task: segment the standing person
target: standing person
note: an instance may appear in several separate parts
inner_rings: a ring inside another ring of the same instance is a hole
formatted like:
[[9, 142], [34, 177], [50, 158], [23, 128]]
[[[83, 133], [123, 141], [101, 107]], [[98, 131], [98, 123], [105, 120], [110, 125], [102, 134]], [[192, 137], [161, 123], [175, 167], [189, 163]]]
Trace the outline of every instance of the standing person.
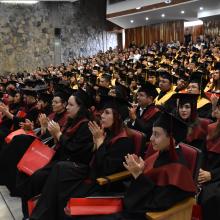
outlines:
[[214, 123], [210, 124], [208, 128], [207, 145], [207, 158], [206, 165], [201, 169], [199, 173], [198, 182], [201, 184], [202, 190], [199, 196], [199, 202], [202, 206], [203, 220], [216, 219], [220, 219], [220, 212], [219, 208], [220, 200], [220, 190], [219, 186], [220, 182], [220, 99], [218, 99], [217, 105], [213, 105], [213, 116], [218, 120]]
[[[30, 218], [32, 220], [46, 220], [50, 219], [57, 220], [62, 220], [65, 218], [64, 209], [69, 198], [74, 197], [84, 197], [92, 195], [106, 195], [108, 192], [109, 196], [113, 193], [123, 190], [123, 186], [120, 182], [112, 185], [110, 188], [100, 187], [96, 182], [96, 178], [109, 175], [123, 170], [123, 163], [124, 157], [127, 153], [131, 153], [134, 151], [134, 147], [132, 139], [128, 137], [123, 121], [126, 116], [124, 113], [124, 109], [127, 104], [114, 97], [105, 97], [103, 112], [101, 116], [101, 125], [99, 125], [95, 122], [89, 122], [89, 128], [93, 135], [94, 147], [94, 155], [89, 167], [77, 162], [78, 163], [64, 162], [58, 163], [54, 168], [47, 181], [44, 187], [40, 198]], [[52, 184], [55, 187], [51, 187]]]

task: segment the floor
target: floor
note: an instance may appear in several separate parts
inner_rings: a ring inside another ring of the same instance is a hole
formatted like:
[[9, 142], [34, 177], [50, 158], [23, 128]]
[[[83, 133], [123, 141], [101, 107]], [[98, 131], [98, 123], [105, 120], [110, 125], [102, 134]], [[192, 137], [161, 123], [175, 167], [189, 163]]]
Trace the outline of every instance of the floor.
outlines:
[[22, 220], [21, 204], [20, 199], [16, 197], [10, 197], [7, 188], [3, 186], [0, 186], [0, 220]]

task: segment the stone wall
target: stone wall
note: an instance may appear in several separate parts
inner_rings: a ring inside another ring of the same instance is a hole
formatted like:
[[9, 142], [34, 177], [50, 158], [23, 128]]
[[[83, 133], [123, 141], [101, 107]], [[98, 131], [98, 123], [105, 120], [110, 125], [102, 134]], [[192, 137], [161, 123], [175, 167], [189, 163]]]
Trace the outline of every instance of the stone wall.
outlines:
[[[77, 2], [72, 3], [68, 2], [43, 2], [33, 5], [12, 5], [0, 4], [0, 73], [9, 72], [16, 72], [25, 70], [30, 71], [35, 70], [37, 66], [45, 67], [52, 63], [68, 62], [69, 58], [81, 56], [87, 56], [95, 54], [100, 50], [105, 51], [108, 47], [112, 46], [113, 48], [117, 46], [117, 34], [106, 32], [104, 19], [105, 13], [105, 9], [103, 4], [101, 5], [101, 9], [96, 7], [98, 0], [81, 0]], [[59, 27], [61, 31], [61, 35], [55, 37], [54, 29]]]

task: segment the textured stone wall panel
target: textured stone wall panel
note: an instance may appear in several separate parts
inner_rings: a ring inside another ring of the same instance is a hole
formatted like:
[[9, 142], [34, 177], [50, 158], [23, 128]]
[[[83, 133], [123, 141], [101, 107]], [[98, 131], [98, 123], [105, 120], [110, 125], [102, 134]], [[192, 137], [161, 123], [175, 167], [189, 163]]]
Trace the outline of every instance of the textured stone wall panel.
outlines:
[[37, 66], [43, 67], [55, 62], [55, 53], [54, 55], [55, 41], [54, 28], [61, 28], [61, 33], [60, 40], [61, 44], [60, 48], [61, 54], [59, 54], [61, 62], [67, 62], [70, 58], [74, 58], [80, 56], [90, 56], [97, 53], [100, 50], [107, 50], [110, 46], [115, 47], [117, 46], [117, 35], [113, 33], [109, 33], [105, 31], [104, 16], [105, 12], [96, 10], [92, 4], [93, 0], [86, 0], [87, 2], [93, 10], [85, 10], [88, 8], [83, 9], [79, 2], [69, 3], [71, 2], [41, 2], [35, 5], [24, 5], [26, 6], [0, 4], [0, 73], [9, 72], [7, 71], [16, 72], [25, 70], [30, 71], [35, 70]]

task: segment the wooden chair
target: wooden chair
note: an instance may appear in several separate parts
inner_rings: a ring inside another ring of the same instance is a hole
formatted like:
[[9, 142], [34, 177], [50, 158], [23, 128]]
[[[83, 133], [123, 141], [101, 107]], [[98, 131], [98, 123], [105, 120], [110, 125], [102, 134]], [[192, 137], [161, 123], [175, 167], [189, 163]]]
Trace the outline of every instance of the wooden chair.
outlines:
[[[191, 220], [192, 212], [193, 205], [196, 204], [196, 200], [193, 198], [189, 198], [179, 203], [167, 210], [159, 212], [147, 212], [146, 214], [146, 218], [150, 220]], [[187, 162], [188, 162], [188, 166], [192, 174], [192, 176], [195, 182], [195, 184], [197, 184], [197, 180], [200, 167], [202, 162], [201, 157], [201, 151], [196, 148], [193, 147], [185, 144], [184, 143], [180, 143], [181, 148]], [[122, 180], [132, 175], [127, 171], [123, 171], [106, 177], [102, 177], [97, 179], [98, 184], [102, 186], [111, 182]]]
[[195, 199], [193, 198], [189, 198], [177, 204], [169, 209], [165, 211], [157, 212], [147, 212], [146, 214], [146, 218], [149, 220], [191, 220], [192, 210], [193, 205], [196, 203]]

